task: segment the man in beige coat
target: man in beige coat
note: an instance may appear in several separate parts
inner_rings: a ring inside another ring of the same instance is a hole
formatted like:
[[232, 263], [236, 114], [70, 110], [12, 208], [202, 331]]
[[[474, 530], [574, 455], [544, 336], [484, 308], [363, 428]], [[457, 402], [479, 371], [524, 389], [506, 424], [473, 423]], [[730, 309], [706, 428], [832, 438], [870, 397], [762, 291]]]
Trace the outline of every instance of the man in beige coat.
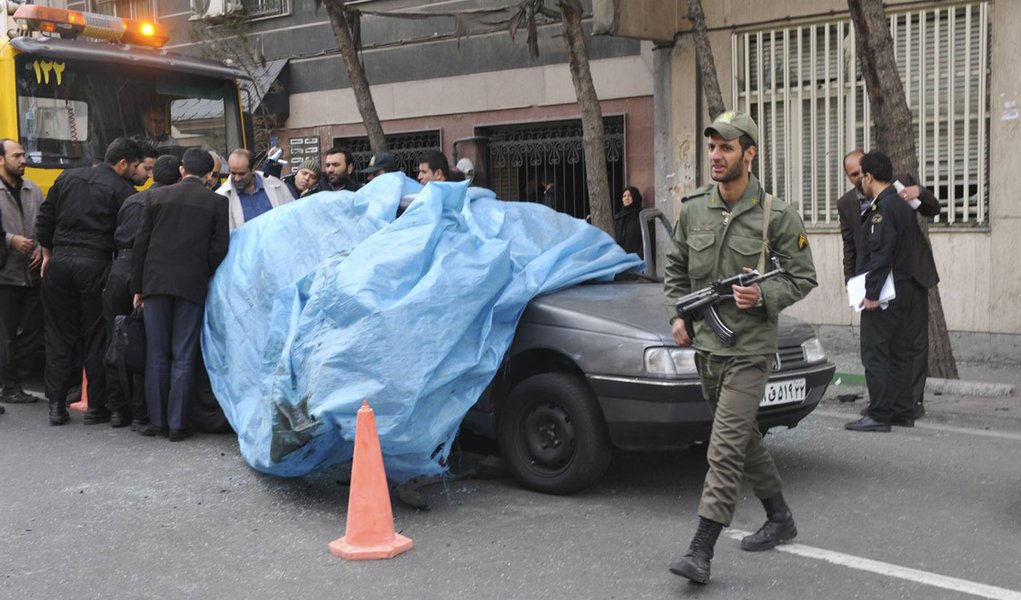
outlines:
[[217, 193], [228, 198], [229, 216], [229, 229], [232, 231], [258, 216], [294, 199], [285, 183], [279, 179], [261, 173], [255, 170], [254, 158], [251, 152], [245, 149], [236, 149], [228, 156], [229, 180], [218, 189]]

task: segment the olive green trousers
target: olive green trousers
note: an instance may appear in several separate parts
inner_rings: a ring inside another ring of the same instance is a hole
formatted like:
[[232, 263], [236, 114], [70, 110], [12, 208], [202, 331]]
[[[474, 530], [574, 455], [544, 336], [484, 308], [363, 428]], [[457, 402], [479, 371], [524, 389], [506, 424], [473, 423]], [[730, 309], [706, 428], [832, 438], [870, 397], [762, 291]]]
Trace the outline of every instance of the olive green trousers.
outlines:
[[758, 408], [774, 361], [774, 355], [730, 356], [715, 356], [696, 353], [696, 365], [701, 378], [703, 393], [712, 410], [714, 418], [707, 456], [708, 468], [698, 512], [699, 516], [729, 526], [733, 515], [743, 478], [747, 478], [756, 497], [762, 499], [771, 497], [781, 491], [782, 483], [773, 460], [764, 445], [757, 421]]

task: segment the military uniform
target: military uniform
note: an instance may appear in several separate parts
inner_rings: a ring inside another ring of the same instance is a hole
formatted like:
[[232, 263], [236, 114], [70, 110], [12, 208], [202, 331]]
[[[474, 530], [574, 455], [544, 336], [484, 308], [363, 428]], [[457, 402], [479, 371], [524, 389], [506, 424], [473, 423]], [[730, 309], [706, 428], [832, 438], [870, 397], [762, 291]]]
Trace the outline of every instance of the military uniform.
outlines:
[[[716, 306], [721, 320], [736, 333], [737, 342], [732, 348], [723, 345], [704, 321], [694, 323], [696, 358], [704, 394], [715, 414], [708, 456], [710, 466], [698, 515], [725, 525], [730, 524], [742, 477], [748, 477], [756, 496], [764, 499], [780, 492], [781, 482], [775, 466], [764, 446], [757, 424], [758, 407], [777, 352], [778, 316], [781, 310], [804, 297], [817, 284], [813, 260], [801, 217], [788, 203], [773, 198], [769, 224], [767, 258], [777, 257], [786, 274], [761, 283], [762, 305], [743, 310], [730, 301]], [[685, 199], [675, 231], [673, 249], [667, 256], [665, 286], [668, 312], [673, 318], [677, 299], [714, 281], [741, 272], [743, 267], [756, 268], [762, 251], [763, 202], [766, 194], [753, 174], [742, 198], [731, 207], [720, 198], [717, 186], [703, 187]]]

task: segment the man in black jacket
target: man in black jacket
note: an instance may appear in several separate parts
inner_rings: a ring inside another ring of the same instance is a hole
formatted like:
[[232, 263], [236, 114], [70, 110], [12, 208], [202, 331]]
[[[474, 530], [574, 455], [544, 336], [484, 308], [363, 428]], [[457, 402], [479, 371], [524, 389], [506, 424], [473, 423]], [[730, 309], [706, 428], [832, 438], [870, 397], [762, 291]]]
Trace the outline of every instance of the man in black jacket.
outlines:
[[103, 314], [102, 293], [115, 249], [114, 235], [118, 212], [125, 199], [135, 193], [131, 178], [142, 159], [142, 150], [136, 141], [119, 137], [108, 146], [104, 162], [92, 167], [69, 169], [58, 176], [40, 209], [36, 225], [38, 240], [43, 249], [42, 276], [42, 294], [45, 325], [46, 366], [44, 375], [46, 396], [49, 402], [49, 421], [51, 425], [63, 425], [69, 418], [64, 401], [69, 388], [77, 376], [76, 344], [80, 341], [88, 384], [89, 408], [83, 419], [85, 424], [107, 423], [111, 417], [106, 405], [104, 354], [106, 349], [106, 332]]
[[[176, 183], [181, 179], [181, 161], [173, 155], [165, 155], [155, 160], [153, 171], [154, 185], [133, 195], [125, 201], [118, 214], [118, 225], [114, 235], [117, 247], [117, 254], [109, 273], [104, 291], [104, 313], [109, 344], [113, 343], [112, 335], [115, 316], [132, 313], [133, 296], [130, 287], [133, 249], [135, 236], [142, 213], [152, 191]], [[143, 376], [128, 373], [114, 365], [107, 365], [107, 402], [111, 415], [111, 427], [122, 427], [130, 423], [134, 431], [148, 424], [148, 415], [143, 386]]]
[[213, 160], [207, 152], [195, 148], [185, 151], [182, 160], [182, 182], [153, 190], [143, 211], [133, 247], [131, 287], [134, 292], [134, 307], [142, 306], [146, 333], [146, 362], [145, 387], [150, 424], [138, 430], [142, 435], [152, 436], [168, 430], [170, 441], [183, 440], [191, 434], [187, 428], [194, 390], [204, 304], [209, 280], [227, 253], [229, 234], [229, 218], [226, 198], [209, 190], [205, 185], [213, 170]]
[[[939, 283], [939, 278], [930, 242], [920, 229], [916, 233], [913, 302], [908, 330], [908, 350], [911, 362], [911, 392], [913, 404], [913, 419], [921, 418], [925, 413], [923, 401], [925, 384], [928, 374], [928, 291]], [[843, 245], [843, 261], [845, 282], [856, 274], [858, 257], [862, 252], [862, 214], [871, 208], [872, 199], [865, 196], [859, 185], [861, 175], [860, 162], [864, 152], [860, 150], [854, 150], [845, 156], [845, 173], [853, 188], [838, 200], [837, 205]], [[931, 191], [921, 185], [909, 174], [900, 174], [893, 177], [893, 182], [899, 182], [903, 186], [897, 194], [922, 217], [933, 217], [940, 214], [941, 206]]]
[[[861, 325], [861, 352], [869, 395], [868, 413], [857, 421], [845, 425], [846, 429], [857, 431], [889, 432], [892, 425], [913, 425], [913, 405], [910, 392], [911, 363], [907, 343], [914, 288], [915, 246], [918, 227], [913, 208], [900, 197], [891, 182], [893, 178], [892, 165], [888, 157], [878, 152], [869, 152], [862, 157], [860, 185], [866, 196], [875, 199], [861, 218], [862, 253], [858, 256], [856, 272], [865, 275], [865, 297], [862, 304]], [[880, 304], [881, 291], [888, 276], [892, 276], [896, 296], [885, 307]]]

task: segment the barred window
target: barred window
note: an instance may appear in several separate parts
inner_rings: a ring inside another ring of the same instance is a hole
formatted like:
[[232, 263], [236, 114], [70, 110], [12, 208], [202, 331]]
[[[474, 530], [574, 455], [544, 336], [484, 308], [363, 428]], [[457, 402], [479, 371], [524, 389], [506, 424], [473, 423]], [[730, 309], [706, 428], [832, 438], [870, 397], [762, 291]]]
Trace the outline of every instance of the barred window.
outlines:
[[[737, 33], [733, 36], [734, 106], [750, 113], [759, 125], [761, 147], [753, 169], [766, 188], [799, 208], [808, 225], [824, 225], [837, 223], [836, 200], [850, 187], [843, 172], [843, 157], [850, 149], [870, 149], [875, 137], [863, 76], [858, 62], [853, 24], [848, 19], [762, 31]], [[920, 181], [940, 199], [944, 209], [936, 221], [953, 224], [988, 225], [989, 31], [989, 2], [981, 2], [929, 9], [888, 13], [897, 63], [916, 130]]]
[[156, 0], [95, 0], [96, 11], [100, 13], [123, 18], [152, 21], [158, 19], [158, 12], [156, 6]]
[[287, 0], [240, 0], [246, 15], [251, 18], [256, 18], [287, 14], [289, 9]]
[[[440, 132], [436, 130], [408, 133], [385, 134], [388, 150], [394, 157], [401, 170], [412, 179], [416, 179], [418, 174], [419, 160], [423, 154], [429, 151], [442, 151], [440, 139]], [[345, 148], [353, 153], [355, 173], [367, 167], [373, 155], [368, 136], [333, 138], [334, 146]]]

